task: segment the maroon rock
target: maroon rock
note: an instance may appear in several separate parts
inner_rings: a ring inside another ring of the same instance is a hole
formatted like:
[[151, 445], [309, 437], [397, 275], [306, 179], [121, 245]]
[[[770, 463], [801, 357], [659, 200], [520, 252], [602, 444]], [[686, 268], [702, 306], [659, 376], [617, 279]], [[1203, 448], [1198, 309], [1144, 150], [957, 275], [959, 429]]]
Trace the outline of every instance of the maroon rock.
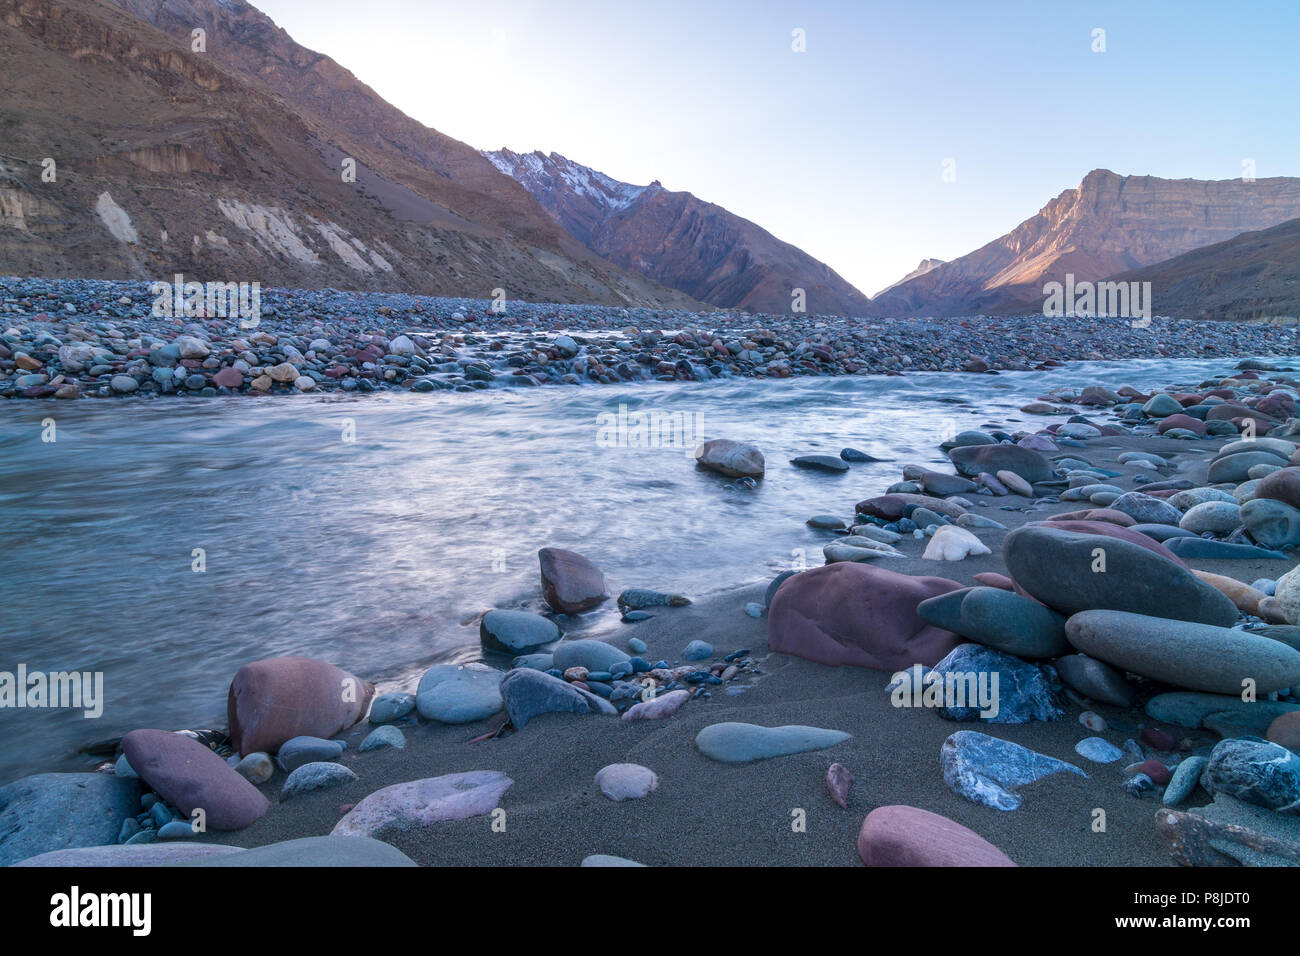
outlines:
[[1255, 497], [1281, 501], [1294, 507], [1300, 508], [1300, 468], [1286, 467], [1262, 477], [1255, 487]]
[[900, 805], [878, 807], [869, 813], [863, 823], [857, 841], [858, 854], [865, 865], [876, 867], [1015, 867], [1015, 863], [996, 847], [969, 829], [943, 816], [918, 808]]
[[1177, 744], [1173, 736], [1163, 729], [1156, 727], [1145, 727], [1140, 734], [1140, 739], [1144, 742], [1158, 750], [1165, 752], [1171, 752], [1176, 749]]
[[847, 799], [854, 780], [853, 774], [840, 763], [833, 763], [827, 770], [827, 784], [832, 800], [843, 809], [847, 809]]
[[1294, 751], [1300, 752], [1300, 711], [1293, 711], [1279, 716], [1271, 722], [1265, 734], [1266, 739]]
[[1115, 524], [1103, 521], [1075, 520], [1063, 520], [1056, 519], [1038, 523], [1062, 530], [1086, 534], [1095, 534], [1118, 538], [1151, 550], [1185, 568], [1188, 564], [1162, 544], [1146, 535]]
[[227, 707], [230, 732], [235, 749], [243, 755], [263, 751], [273, 753], [286, 741], [300, 735], [328, 738], [355, 724], [365, 716], [374, 691], [372, 684], [328, 663], [304, 657], [275, 657], [246, 664], [237, 671], [230, 685]]
[[1255, 404], [1255, 410], [1271, 417], [1284, 419], [1295, 416], [1295, 402], [1288, 393], [1278, 391], [1272, 392], [1261, 399]]
[[1155, 784], [1163, 786], [1171, 780], [1172, 774], [1166, 765], [1157, 759], [1148, 759], [1140, 764], [1136, 771], [1149, 777]]
[[267, 812], [270, 802], [246, 779], [209, 748], [190, 737], [159, 730], [143, 729], [130, 732], [122, 739], [122, 749], [133, 770], [167, 802], [189, 819], [197, 808], [204, 812], [206, 828], [216, 830], [237, 830], [248, 826]]
[[982, 572], [974, 574], [974, 580], [980, 584], [1005, 590], [1014, 590], [1014, 584], [1008, 576], [995, 572]]
[[1192, 431], [1199, 437], [1205, 437], [1207, 429], [1205, 422], [1190, 416], [1182, 414], [1174, 414], [1163, 419], [1157, 427], [1158, 432], [1162, 434], [1174, 428], [1180, 428]]
[[216, 387], [237, 388], [242, 387], [244, 380], [243, 375], [236, 369], [232, 367], [224, 367], [214, 374], [212, 381]]
[[584, 557], [574, 552], [556, 548], [543, 548], [538, 551], [544, 600], [557, 612], [573, 614], [588, 610], [597, 606], [608, 597], [604, 575], [597, 567]]
[[903, 575], [875, 566], [852, 562], [842, 562], [807, 570], [787, 579], [774, 596], [769, 612], [769, 645], [772, 650], [831, 665], [851, 665], [895, 672], [917, 663], [933, 666], [963, 641], [956, 634], [933, 626], [920, 619], [915, 610], [921, 601], [964, 587], [957, 582], [937, 577]]
[[1105, 508], [1089, 509], [1064, 513], [1055, 516], [1050, 520], [1057, 521], [1096, 521], [1105, 522], [1124, 527], [1129, 527], [1137, 523], [1132, 517], [1124, 513]]

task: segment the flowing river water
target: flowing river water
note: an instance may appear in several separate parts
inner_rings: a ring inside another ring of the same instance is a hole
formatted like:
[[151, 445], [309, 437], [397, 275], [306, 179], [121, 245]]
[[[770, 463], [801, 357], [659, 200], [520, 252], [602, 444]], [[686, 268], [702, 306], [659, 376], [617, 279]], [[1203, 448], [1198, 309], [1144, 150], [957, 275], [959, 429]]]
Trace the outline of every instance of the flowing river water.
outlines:
[[[103, 714], [92, 720], [80, 710], [0, 707], [0, 784], [34, 772], [91, 768], [79, 745], [141, 727], [172, 729], [224, 726], [225, 690], [239, 665], [262, 657], [299, 654], [332, 661], [387, 688], [406, 687], [431, 663], [478, 658], [477, 615], [492, 606], [541, 608], [536, 550], [546, 545], [577, 549], [604, 569], [614, 594], [626, 587], [649, 587], [693, 596], [770, 578], [804, 551], [815, 566], [827, 536], [803, 524], [814, 513], [851, 516], [853, 502], [885, 490], [905, 463], [946, 462], [936, 446], [944, 432], [991, 424], [1032, 429], [1036, 422], [1017, 408], [1054, 386], [1130, 385], [1145, 389], [1225, 375], [1237, 363], [1221, 360], [1080, 362], [1068, 368], [984, 376], [940, 372], [898, 377], [809, 378], [451, 392], [209, 399], [11, 401], [0, 406], [0, 672], [102, 671]], [[689, 439], [727, 437], [757, 443], [769, 462], [766, 478], [750, 489], [696, 467], [681, 447], [629, 447], [602, 427], [622, 406], [629, 413], [652, 410], [690, 428]], [[795, 469], [786, 460], [799, 454], [834, 453], [849, 445], [890, 461], [856, 465], [844, 476]], [[623, 628], [611, 602], [561, 626], [598, 635]]]

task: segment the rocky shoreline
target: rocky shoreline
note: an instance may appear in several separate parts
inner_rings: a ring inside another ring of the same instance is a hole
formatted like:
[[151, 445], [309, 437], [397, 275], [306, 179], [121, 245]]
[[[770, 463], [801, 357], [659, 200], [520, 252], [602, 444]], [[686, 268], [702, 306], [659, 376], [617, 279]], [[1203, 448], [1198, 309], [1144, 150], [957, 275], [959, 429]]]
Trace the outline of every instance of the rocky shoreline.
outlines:
[[1127, 320], [1098, 318], [861, 319], [802, 315], [752, 315], [728, 311], [697, 313], [655, 309], [508, 302], [500, 313], [490, 300], [444, 299], [408, 295], [310, 290], [261, 289], [255, 318], [156, 318], [149, 283], [102, 280], [62, 280], [0, 277], [0, 396], [7, 398], [262, 395], [331, 392], [476, 390], [482, 388], [705, 380], [718, 378], [896, 374], [918, 371], [989, 372], [1053, 367], [1075, 360], [1296, 354], [1300, 349], [1297, 326], [1234, 325], [1155, 318], [1146, 328], [1133, 328]]
[[[1038, 396], [1020, 409], [1038, 429], [994, 422], [943, 443], [952, 471], [902, 463], [900, 482], [806, 520], [825, 534], [824, 565], [786, 571], [765, 588], [742, 588], [698, 603], [633, 582], [616, 589], [584, 555], [546, 547], [539, 554], [540, 592], [551, 614], [501, 608], [479, 622], [486, 665], [435, 665], [410, 689], [377, 695], [365, 678], [320, 660], [280, 657], [245, 664], [230, 681], [227, 729], [177, 734], [142, 728], [103, 745], [99, 773], [39, 774], [0, 787], [0, 863], [31, 865], [516, 864], [585, 865], [970, 865], [1293, 864], [1300, 861], [1300, 464], [1297, 382], [1283, 370], [1248, 361], [1222, 377], [1154, 393], [1093, 387]], [[761, 482], [774, 465], [752, 446], [716, 440], [699, 449], [697, 467]], [[564, 638], [566, 622], [610, 600], [622, 610], [621, 631], [611, 641]], [[828, 471], [828, 495], [856, 457], [847, 449], [789, 465]], [[967, 685], [972, 697], [944, 696]]]

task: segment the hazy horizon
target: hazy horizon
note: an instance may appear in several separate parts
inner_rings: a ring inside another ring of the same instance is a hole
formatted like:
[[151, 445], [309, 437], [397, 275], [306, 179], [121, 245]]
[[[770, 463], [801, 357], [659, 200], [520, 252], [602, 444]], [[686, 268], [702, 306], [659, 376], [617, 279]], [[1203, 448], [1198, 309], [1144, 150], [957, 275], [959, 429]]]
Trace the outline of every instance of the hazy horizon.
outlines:
[[[811, 11], [790, 3], [714, 3], [703, 9], [675, 0], [648, 9], [616, 8], [588, 0], [546, 6], [531, 0], [496, 0], [429, 7], [406, 0], [373, 0], [362, 17], [341, 0], [259, 0], [255, 4], [302, 44], [335, 59], [403, 111], [427, 125], [482, 150], [551, 151], [639, 186], [654, 180], [725, 207], [822, 260], [869, 296], [899, 279], [925, 258], [956, 259], [1010, 230], [1097, 167], [1127, 175], [1226, 180], [1240, 177], [1247, 159], [1260, 179], [1298, 172], [1284, 165], [1300, 148], [1288, 97], [1298, 73], [1284, 21], [1300, 22], [1300, 12], [1284, 2], [1258, 4], [1248, 19], [1221, 3], [1153, 3], [1137, 11], [1119, 3], [1016, 4], [1026, 16], [995, 15], [956, 3], [933, 3], [924, 16], [879, 5], [832, 3]], [[795, 29], [804, 30], [806, 51], [793, 52]], [[1104, 52], [1094, 52], [1096, 28], [1104, 30]]]

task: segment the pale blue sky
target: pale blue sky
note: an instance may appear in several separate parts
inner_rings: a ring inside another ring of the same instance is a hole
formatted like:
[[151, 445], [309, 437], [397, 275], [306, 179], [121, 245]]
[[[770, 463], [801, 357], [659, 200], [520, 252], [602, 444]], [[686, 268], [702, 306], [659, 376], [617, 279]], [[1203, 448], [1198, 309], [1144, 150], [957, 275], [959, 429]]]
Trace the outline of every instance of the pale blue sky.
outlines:
[[[1254, 159], [1258, 177], [1300, 174], [1300, 0], [1201, 2], [1197, 0], [933, 0], [929, 2], [765, 2], [761, 0], [660, 0], [646, 4], [606, 0], [252, 0], [300, 43], [331, 56], [410, 116], [478, 148], [555, 151], [625, 181], [641, 184], [654, 180], [724, 206], [817, 256], [870, 296], [927, 257], [957, 258], [1010, 229], [1094, 168], [1175, 178], [1239, 178], [1244, 158]], [[793, 53], [791, 33], [805, 30], [807, 52]], [[1093, 52], [1095, 28], [1105, 29], [1105, 52]], [[942, 180], [943, 161], [955, 160], [955, 182]]]

